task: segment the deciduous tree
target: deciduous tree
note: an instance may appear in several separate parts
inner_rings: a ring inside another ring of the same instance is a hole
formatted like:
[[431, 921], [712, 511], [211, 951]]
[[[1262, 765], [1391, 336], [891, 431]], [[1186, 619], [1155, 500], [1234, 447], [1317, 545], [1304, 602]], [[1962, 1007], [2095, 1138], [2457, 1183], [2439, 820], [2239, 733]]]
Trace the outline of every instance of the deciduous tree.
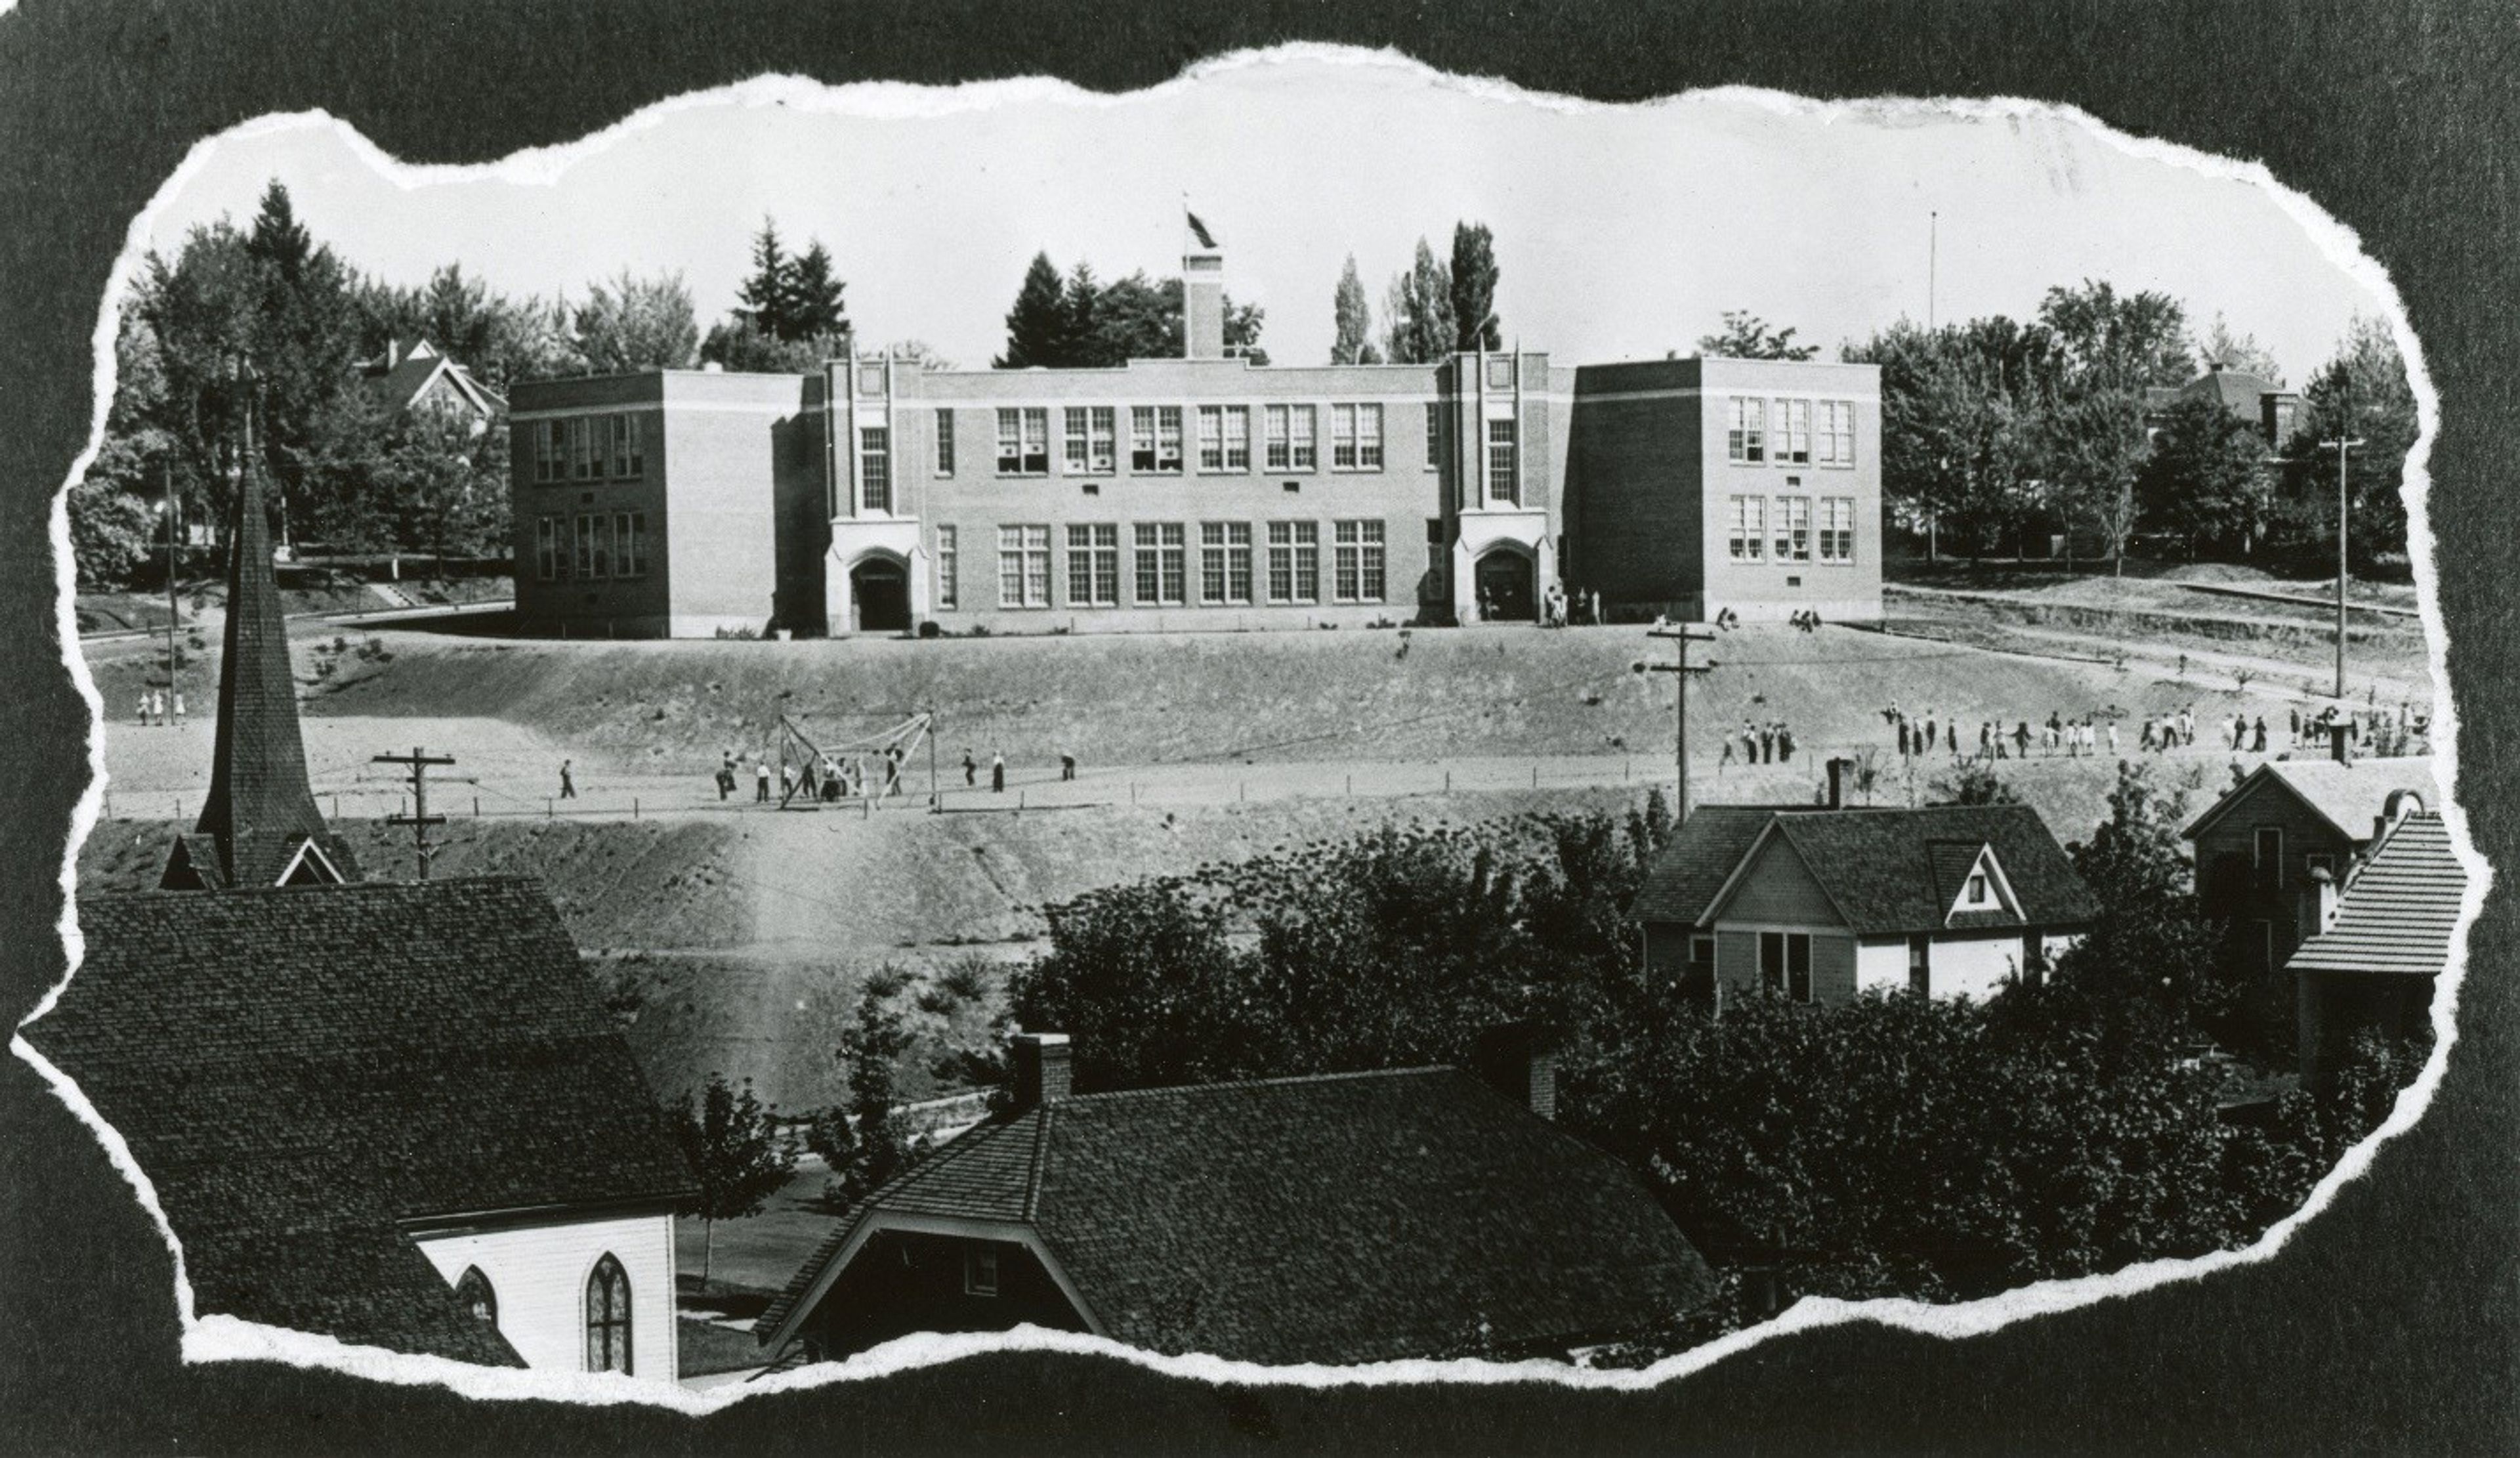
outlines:
[[1463, 350], [1496, 350], [1503, 347], [1503, 330], [1495, 311], [1494, 296], [1501, 273], [1493, 252], [1493, 235], [1486, 224], [1457, 223], [1452, 245], [1449, 298], [1454, 327], [1453, 348]]
[[1355, 258], [1352, 252], [1346, 259], [1334, 293], [1334, 338], [1330, 358], [1331, 364], [1354, 364], [1368, 362], [1364, 357], [1371, 344], [1372, 331], [1370, 308], [1359, 275]]
[[774, 1110], [759, 1103], [748, 1080], [732, 1086], [722, 1073], [711, 1073], [697, 1105], [688, 1092], [673, 1112], [672, 1128], [698, 1191], [684, 1212], [700, 1216], [704, 1223], [702, 1286], [710, 1279], [714, 1222], [755, 1215], [793, 1173], [796, 1155], [791, 1143], [775, 1128]]
[[1817, 345], [1793, 343], [1796, 328], [1774, 330], [1764, 320], [1747, 311], [1726, 311], [1723, 315], [1724, 328], [1720, 332], [1701, 337], [1697, 342], [1697, 353], [1702, 357], [1801, 361], [1813, 359], [1819, 352]]
[[699, 336], [689, 289], [679, 272], [641, 278], [626, 271], [613, 280], [592, 286], [587, 300], [576, 307], [573, 321], [577, 344], [589, 370], [598, 375], [691, 367], [697, 357]]

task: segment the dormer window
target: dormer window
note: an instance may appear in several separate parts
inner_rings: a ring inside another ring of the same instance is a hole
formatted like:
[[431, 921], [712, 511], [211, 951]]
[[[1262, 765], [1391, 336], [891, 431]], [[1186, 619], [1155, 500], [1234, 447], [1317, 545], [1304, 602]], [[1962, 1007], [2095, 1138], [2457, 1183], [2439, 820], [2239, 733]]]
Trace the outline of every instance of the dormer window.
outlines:
[[1984, 873], [1980, 872], [1971, 875], [1968, 880], [1966, 895], [1966, 904], [1975, 907], [1982, 907], [1989, 901], [1988, 879]]

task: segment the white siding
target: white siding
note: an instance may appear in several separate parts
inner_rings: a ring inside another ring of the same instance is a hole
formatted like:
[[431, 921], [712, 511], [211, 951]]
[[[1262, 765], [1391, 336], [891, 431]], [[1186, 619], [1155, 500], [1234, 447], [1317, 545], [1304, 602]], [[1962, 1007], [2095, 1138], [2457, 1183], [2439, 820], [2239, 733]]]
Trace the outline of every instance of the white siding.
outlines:
[[1908, 943], [1906, 937], [1869, 938], [1859, 941], [1857, 952], [1856, 983], [1859, 994], [1876, 989], [1901, 990], [1909, 986]]
[[1928, 991], [1934, 998], [1945, 999], [1965, 995], [1982, 1002], [1993, 996], [2007, 979], [2017, 976], [2023, 945], [2022, 936], [2016, 933], [1991, 937], [1936, 937], [1929, 953]]
[[452, 1287], [468, 1267], [478, 1266], [496, 1293], [499, 1330], [530, 1368], [573, 1372], [585, 1370], [585, 1289], [595, 1263], [608, 1251], [620, 1261], [631, 1285], [633, 1376], [675, 1383], [678, 1365], [672, 1217], [658, 1214], [572, 1223], [537, 1225], [416, 1239], [417, 1245]]

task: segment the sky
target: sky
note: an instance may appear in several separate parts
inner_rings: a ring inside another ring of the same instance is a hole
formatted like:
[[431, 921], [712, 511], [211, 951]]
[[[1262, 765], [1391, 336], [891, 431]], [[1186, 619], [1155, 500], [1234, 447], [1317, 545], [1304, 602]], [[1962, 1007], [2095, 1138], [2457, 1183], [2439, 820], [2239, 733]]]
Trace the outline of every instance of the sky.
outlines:
[[1496, 305], [1508, 339], [1571, 364], [1684, 354], [1731, 309], [1746, 309], [1827, 348], [1930, 309], [1942, 321], [1992, 313], [2029, 317], [2049, 286], [2092, 278], [2180, 297], [2200, 329], [2218, 314], [2270, 350], [2295, 386], [2331, 355], [2354, 315], [2384, 308], [2331, 239], [2321, 243], [2267, 186], [2166, 159], [2060, 113], [1964, 114], [1884, 103], [1835, 109], [1736, 90], [1626, 106], [1566, 102], [1454, 81], [1399, 59], [1311, 50], [1210, 66], [1147, 93], [1102, 98], [1053, 82], [1003, 83], [983, 92], [889, 85], [833, 90], [787, 77], [665, 105], [591, 141], [478, 168], [401, 167], [328, 117], [257, 122], [208, 144], [163, 195], [145, 227], [146, 246], [171, 251], [192, 226], [225, 215], [246, 223], [269, 179], [283, 181], [312, 232], [364, 273], [412, 284], [452, 260], [509, 294], [582, 296], [590, 281], [630, 273], [682, 272], [705, 326], [731, 306], [765, 215], [794, 244], [820, 239], [832, 252], [863, 343], [920, 339], [961, 365], [979, 367], [1004, 346], [1004, 316], [1034, 252], [1109, 277], [1179, 270], [1184, 198], [1227, 247], [1230, 294], [1267, 309], [1264, 344], [1281, 364], [1327, 359], [1341, 262], [1355, 256], [1380, 328], [1384, 287], [1424, 236], [1444, 255], [1457, 219], [1490, 226], [1501, 270]]

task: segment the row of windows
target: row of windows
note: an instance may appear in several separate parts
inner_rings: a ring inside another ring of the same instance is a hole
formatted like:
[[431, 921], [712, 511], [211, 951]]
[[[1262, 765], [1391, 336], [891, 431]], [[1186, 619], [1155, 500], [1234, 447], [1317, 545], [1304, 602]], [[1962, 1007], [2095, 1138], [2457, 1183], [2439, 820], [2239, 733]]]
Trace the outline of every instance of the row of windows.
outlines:
[[[1131, 472], [1148, 475], [1181, 474], [1185, 469], [1185, 422], [1193, 430], [1198, 473], [1247, 473], [1252, 469], [1253, 408], [1247, 405], [1128, 406], [1127, 440]], [[1310, 472], [1319, 468], [1322, 416], [1327, 409], [1329, 470], [1378, 472], [1385, 468], [1383, 406], [1377, 403], [1336, 403], [1325, 407], [1309, 404], [1260, 406], [1263, 470]], [[1115, 475], [1120, 444], [1118, 406], [1069, 406], [1059, 410], [1059, 447], [1064, 475]], [[996, 409], [996, 473], [1002, 476], [1038, 476], [1050, 473], [1052, 413], [1048, 407], [1008, 407]], [[952, 411], [937, 411], [937, 475], [950, 476], [956, 472]]]
[[[589, 1275], [584, 1294], [585, 1366], [587, 1371], [633, 1373], [631, 1290], [627, 1274], [617, 1257], [608, 1252], [599, 1258]], [[499, 1327], [498, 1299], [494, 1288], [477, 1266], [468, 1267], [456, 1282], [455, 1297], [460, 1307], [494, 1331]]]
[[[1312, 521], [1277, 521], [1261, 524], [1258, 534], [1249, 521], [1197, 523], [1194, 553], [1190, 523], [1130, 523], [1125, 564], [1121, 524], [1070, 524], [1063, 528], [1063, 607], [1120, 607], [1125, 599], [1130, 606], [1187, 606], [1194, 583], [1199, 606], [1308, 605], [1325, 601], [1322, 523]], [[1384, 521], [1359, 519], [1330, 523], [1328, 602], [1380, 604], [1388, 592], [1388, 555]], [[999, 607], [1010, 609], [1046, 609], [1054, 606], [1054, 530], [1048, 524], [998, 526]], [[949, 611], [960, 607], [959, 538], [955, 526], [936, 527], [937, 607]]]
[[[1733, 563], [1800, 563], [1814, 561], [1814, 498], [1803, 495], [1779, 496], [1772, 498], [1755, 495], [1731, 496], [1727, 553]], [[1855, 559], [1855, 498], [1832, 496], [1819, 498], [1818, 561], [1826, 564], [1852, 564]]]
[[616, 512], [538, 517], [536, 524], [535, 571], [538, 582], [646, 577], [650, 570], [645, 512]]
[[1736, 396], [1730, 399], [1727, 434], [1728, 459], [1734, 464], [1773, 464], [1794, 466], [1851, 467], [1855, 465], [1854, 404], [1848, 401], [1783, 398], [1774, 399]]
[[533, 422], [528, 426], [533, 459], [533, 478], [537, 483], [637, 478], [644, 474], [644, 419], [637, 413], [573, 417]]

